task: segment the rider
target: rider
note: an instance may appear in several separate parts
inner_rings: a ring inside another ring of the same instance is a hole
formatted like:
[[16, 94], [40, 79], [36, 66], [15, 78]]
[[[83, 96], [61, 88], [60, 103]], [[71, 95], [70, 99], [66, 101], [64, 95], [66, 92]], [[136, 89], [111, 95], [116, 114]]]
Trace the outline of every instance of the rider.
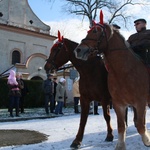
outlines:
[[137, 32], [137, 33], [131, 35], [128, 39], [128, 41], [131, 47], [136, 54], [141, 58], [143, 62], [147, 65], [149, 64], [150, 66], [150, 30], [148, 30], [146, 29], [146, 25], [147, 23], [145, 19], [138, 19], [134, 21], [134, 25]]

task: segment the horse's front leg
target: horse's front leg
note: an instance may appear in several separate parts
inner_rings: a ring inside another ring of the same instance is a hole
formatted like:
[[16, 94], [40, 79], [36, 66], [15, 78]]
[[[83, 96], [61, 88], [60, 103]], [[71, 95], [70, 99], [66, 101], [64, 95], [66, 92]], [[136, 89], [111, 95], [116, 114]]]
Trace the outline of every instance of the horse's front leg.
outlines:
[[80, 148], [84, 133], [84, 131], [87, 120], [89, 112], [90, 103], [87, 99], [80, 97], [81, 111], [80, 125], [79, 126], [78, 132], [75, 139], [74, 140], [70, 146], [71, 148], [75, 148], [76, 149]]
[[126, 136], [126, 124], [125, 119], [126, 111], [126, 107], [122, 106], [118, 105], [120, 106], [115, 106], [114, 104], [114, 109], [116, 113], [117, 117], [118, 132], [118, 139], [117, 146], [116, 144], [115, 150], [126, 150], [125, 140]]
[[[142, 138], [142, 140], [145, 146], [146, 146], [150, 147], [150, 133], [148, 132], [146, 127], [145, 124], [146, 109], [146, 104], [144, 105], [144, 99], [143, 101], [141, 100], [143, 103], [139, 105], [139, 107], [138, 105], [136, 109], [138, 117], [137, 115], [137, 121], [136, 126], [138, 131]], [[143, 107], [142, 105], [143, 104]]]
[[107, 135], [105, 141], [113, 141], [114, 136], [113, 135], [112, 133], [113, 131], [111, 124], [111, 123], [110, 119], [111, 121], [110, 113], [110, 105], [106, 103], [106, 100], [102, 100], [103, 115], [105, 119], [107, 126]]

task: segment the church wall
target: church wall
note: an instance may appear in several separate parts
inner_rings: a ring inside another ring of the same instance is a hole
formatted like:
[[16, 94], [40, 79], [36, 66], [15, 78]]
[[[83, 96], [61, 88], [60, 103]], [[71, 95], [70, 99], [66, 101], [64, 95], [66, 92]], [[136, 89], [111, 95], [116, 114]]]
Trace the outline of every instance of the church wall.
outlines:
[[[14, 49], [18, 50], [21, 54], [21, 64], [25, 64], [29, 57], [34, 54], [37, 53], [43, 54], [44, 55], [48, 57], [50, 53], [50, 49], [53, 44], [53, 41], [49, 39], [39, 37], [35, 35], [31, 35], [23, 34], [15, 32], [4, 30], [0, 30], [0, 35], [3, 35], [1, 36], [0, 37], [0, 46], [1, 44], [0, 51], [0, 60], [2, 60], [2, 62], [6, 62], [2, 65], [1, 72], [4, 71], [9, 68], [12, 64], [11, 65], [12, 59], [12, 52]], [[40, 61], [37, 63], [43, 63], [39, 66], [44, 66], [45, 63], [45, 58], [42, 58], [44, 61], [40, 62]], [[36, 66], [34, 65], [36, 64], [32, 63], [33, 66]], [[30, 72], [29, 69], [28, 71]]]
[[[37, 76], [43, 78], [41, 79], [46, 79], [46, 74], [44, 68], [46, 58], [48, 58], [50, 53], [50, 49], [56, 37], [49, 35], [50, 31], [50, 26], [47, 25], [40, 20], [34, 13], [30, 7], [27, 0], [3, 0], [1, 1], [0, 2], [0, 13], [2, 13], [2, 16], [0, 16], [0, 62], [1, 60], [0, 74], [8, 69], [12, 66], [12, 54], [13, 50], [17, 50], [20, 52], [21, 56], [20, 63], [15, 64], [16, 70], [16, 72], [20, 72], [24, 74], [23, 75], [24, 79], [28, 79], [29, 80]], [[66, 87], [68, 95], [68, 100], [70, 101], [73, 99], [72, 94], [72, 89], [70, 85], [72, 85], [72, 81], [73, 80], [69, 79], [69, 75], [64, 76], [67, 79]], [[59, 74], [58, 79], [64, 75], [64, 73], [60, 75]]]

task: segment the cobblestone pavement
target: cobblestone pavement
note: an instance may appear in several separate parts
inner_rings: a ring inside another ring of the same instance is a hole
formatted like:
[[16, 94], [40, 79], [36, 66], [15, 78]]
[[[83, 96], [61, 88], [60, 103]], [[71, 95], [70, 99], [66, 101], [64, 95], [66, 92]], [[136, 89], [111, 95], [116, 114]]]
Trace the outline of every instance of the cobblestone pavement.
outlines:
[[[48, 116], [45, 112], [45, 109], [43, 108], [36, 108], [28, 109], [30, 108], [26, 109], [25, 107], [25, 113], [21, 113], [20, 112], [19, 117], [15, 117], [15, 114], [14, 117], [10, 117], [8, 110], [9, 109], [0, 109], [0, 122], [13, 121], [29, 120], [32, 119], [44, 119], [49, 118], [60, 117], [66, 115], [64, 116], [68, 115], [72, 115], [75, 114], [73, 108], [69, 107], [71, 108], [63, 108], [63, 112], [64, 114], [62, 115], [58, 114], [60, 115], [53, 114], [55, 113], [50, 113]], [[14, 115], [15, 113], [15, 108], [14, 110]]]

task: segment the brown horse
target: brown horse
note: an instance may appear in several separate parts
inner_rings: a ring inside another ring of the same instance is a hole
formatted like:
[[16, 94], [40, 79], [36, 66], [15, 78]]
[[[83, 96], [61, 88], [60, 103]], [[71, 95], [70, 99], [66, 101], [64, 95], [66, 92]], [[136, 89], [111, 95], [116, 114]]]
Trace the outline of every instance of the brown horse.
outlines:
[[148, 72], [146, 68], [142, 62], [138, 59], [129, 47], [129, 44], [125, 40], [121, 34], [111, 26], [103, 23], [99, 23], [94, 26], [91, 29], [88, 33], [85, 39], [82, 40], [81, 44], [79, 44], [75, 51], [77, 58], [86, 60], [90, 54], [98, 51], [103, 54], [103, 58], [106, 65], [108, 69], [108, 87], [111, 95], [114, 108], [117, 116], [118, 130], [118, 142], [116, 146], [116, 150], [126, 150], [125, 140], [126, 134], [125, 115], [125, 111], [128, 106], [133, 106], [135, 112], [134, 112], [136, 116], [134, 121], [137, 129], [142, 138], [143, 142], [146, 146], [150, 146], [150, 136], [145, 126], [146, 105], [149, 99], [149, 77]]
[[86, 124], [89, 112], [90, 102], [94, 100], [98, 101], [101, 103], [103, 110], [103, 114], [107, 124], [107, 136], [105, 140], [108, 141], [112, 141], [113, 139], [112, 128], [110, 122], [110, 114], [109, 110], [110, 100], [110, 95], [108, 91], [107, 82], [107, 72], [101, 59], [97, 58], [96, 57], [89, 60], [87, 62], [77, 59], [74, 54], [73, 51], [77, 46], [78, 44], [69, 40], [64, 38], [63, 41], [58, 42], [52, 47], [51, 52], [46, 64], [45, 65], [45, 69], [48, 73], [49, 70], [57, 69], [69, 61], [71, 61], [75, 68], [76, 68], [80, 75], [79, 86], [80, 93], [81, 115], [79, 128], [75, 139], [71, 145], [72, 148], [79, 148], [81, 144], [83, 138], [85, 126]]

